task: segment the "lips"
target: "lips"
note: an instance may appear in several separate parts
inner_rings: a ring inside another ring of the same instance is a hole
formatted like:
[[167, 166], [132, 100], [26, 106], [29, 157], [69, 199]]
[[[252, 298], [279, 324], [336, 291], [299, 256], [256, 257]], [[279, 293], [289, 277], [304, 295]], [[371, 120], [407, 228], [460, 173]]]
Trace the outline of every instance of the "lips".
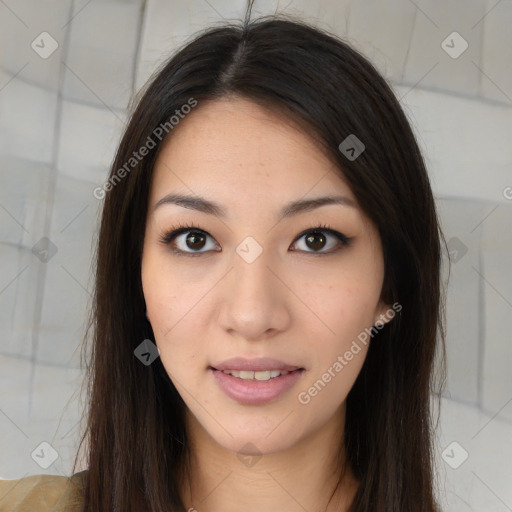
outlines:
[[242, 405], [262, 405], [276, 400], [296, 385], [303, 376], [305, 369], [298, 365], [291, 364], [272, 358], [251, 358], [235, 357], [215, 364], [209, 367], [209, 371], [220, 388], [229, 398]]
[[289, 364], [279, 360], [270, 358], [257, 358], [251, 359], [236, 357], [211, 365], [211, 369], [222, 371], [243, 371], [254, 372], [271, 371], [290, 372], [304, 368], [296, 365]]
[[[283, 395], [289, 394], [292, 388], [297, 387], [299, 382], [303, 376], [304, 370], [298, 369], [294, 371], [288, 371], [281, 375], [273, 378], [266, 378], [263, 380], [256, 378], [241, 378], [225, 372], [230, 370], [225, 370], [221, 371], [210, 368], [209, 371], [215, 382], [228, 398], [242, 405], [263, 405], [277, 400]], [[248, 373], [257, 375], [257, 372], [246, 371]], [[268, 374], [268, 371], [262, 371], [263, 374]]]

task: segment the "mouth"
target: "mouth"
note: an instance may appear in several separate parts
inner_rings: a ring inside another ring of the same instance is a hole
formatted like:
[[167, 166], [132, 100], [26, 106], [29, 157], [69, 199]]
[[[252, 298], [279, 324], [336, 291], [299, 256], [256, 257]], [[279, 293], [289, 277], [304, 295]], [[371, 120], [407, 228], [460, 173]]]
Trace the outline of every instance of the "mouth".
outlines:
[[[280, 377], [291, 373], [290, 371], [272, 370], [253, 371], [241, 370], [222, 370], [222, 372], [226, 374], [231, 375], [242, 380], [247, 380], [266, 381]], [[292, 371], [301, 371], [301, 368]], [[215, 368], [211, 368], [215, 370]]]
[[250, 360], [237, 358], [208, 367], [220, 389], [230, 398], [241, 404], [248, 405], [260, 405], [275, 400], [296, 385], [305, 371], [305, 368], [291, 365], [275, 360], [266, 359]]

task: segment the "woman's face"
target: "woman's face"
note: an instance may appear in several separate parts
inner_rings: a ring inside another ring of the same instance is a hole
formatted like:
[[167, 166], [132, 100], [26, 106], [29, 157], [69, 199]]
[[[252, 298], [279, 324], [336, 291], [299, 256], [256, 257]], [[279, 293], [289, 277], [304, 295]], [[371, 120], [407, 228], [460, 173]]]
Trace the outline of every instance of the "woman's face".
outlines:
[[[142, 263], [142, 281], [148, 316], [165, 369], [188, 407], [187, 416], [222, 447], [237, 452], [253, 444], [261, 454], [285, 450], [343, 418], [345, 401], [366, 357], [368, 345], [360, 341], [389, 308], [379, 300], [383, 281], [383, 257], [378, 233], [357, 205], [354, 195], [313, 139], [248, 100], [234, 99], [200, 103], [171, 133], [156, 162], [150, 195]], [[187, 227], [179, 235], [163, 239], [180, 226]], [[323, 202], [325, 197], [338, 198], [340, 202]]]

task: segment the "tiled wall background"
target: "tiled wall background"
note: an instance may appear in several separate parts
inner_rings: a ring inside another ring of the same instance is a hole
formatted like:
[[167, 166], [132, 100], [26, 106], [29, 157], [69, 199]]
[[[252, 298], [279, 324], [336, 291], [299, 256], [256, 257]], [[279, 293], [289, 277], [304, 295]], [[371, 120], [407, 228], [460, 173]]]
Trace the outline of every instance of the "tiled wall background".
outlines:
[[[129, 98], [174, 48], [211, 23], [243, 18], [246, 2], [241, 0], [44, 0], [2, 0], [0, 8], [0, 478], [17, 478], [37, 473], [69, 474], [77, 445], [82, 404], [79, 392], [82, 376], [79, 352], [92, 285], [90, 266], [100, 204], [92, 192], [104, 180], [125, 120]], [[512, 343], [509, 320], [512, 312], [512, 0], [329, 0], [255, 1], [253, 16], [282, 11], [316, 21], [322, 27], [338, 33], [366, 54], [392, 83], [415, 128], [427, 160], [453, 262], [448, 295], [448, 384], [442, 404], [438, 451], [440, 493], [448, 511], [512, 511]], [[46, 236], [58, 252], [41, 253]], [[49, 463], [53, 449], [58, 457], [48, 468], [41, 464], [41, 452]]]

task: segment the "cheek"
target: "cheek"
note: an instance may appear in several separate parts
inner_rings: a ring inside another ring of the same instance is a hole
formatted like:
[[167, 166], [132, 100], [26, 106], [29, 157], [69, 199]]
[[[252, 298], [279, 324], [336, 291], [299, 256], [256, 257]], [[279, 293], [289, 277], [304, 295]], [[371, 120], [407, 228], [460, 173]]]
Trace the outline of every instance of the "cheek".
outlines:
[[154, 251], [148, 250], [144, 250], [141, 268], [141, 276], [142, 286], [146, 307], [146, 313], [152, 327], [159, 349], [162, 350], [162, 346], [168, 334], [177, 320], [178, 311], [176, 309], [177, 302], [176, 297], [176, 285], [170, 281], [169, 277]]
[[143, 291], [148, 317], [153, 327], [154, 331], [164, 327], [169, 330], [179, 317], [180, 311], [186, 301], [186, 289], [180, 284], [179, 277], [168, 267], [169, 263], [157, 250], [152, 247], [148, 247], [144, 249], [141, 267], [141, 278]]
[[318, 285], [315, 281], [303, 282], [300, 293], [310, 310], [317, 318], [314, 323], [319, 325], [315, 329], [317, 336], [321, 335], [324, 340], [329, 340], [328, 345], [339, 348], [349, 340], [355, 337], [367, 327], [371, 327], [374, 320], [374, 312], [379, 300], [380, 290], [378, 279], [359, 278], [352, 273], [332, 273], [329, 285]]
[[143, 254], [141, 273], [142, 285], [146, 306], [147, 316], [152, 328], [162, 363], [170, 376], [174, 375], [181, 381], [197, 364], [197, 354], [201, 352], [201, 338], [198, 332], [193, 331], [199, 327], [192, 321], [195, 317], [189, 313], [199, 308], [197, 293], [186, 292], [194, 288], [186, 284], [186, 279], [166, 270], [165, 260], [153, 251], [149, 250]]
[[365, 360], [368, 350], [370, 338], [364, 334], [366, 329], [371, 332], [368, 324], [363, 321], [368, 315], [364, 313], [349, 311], [345, 311], [343, 315], [338, 315], [332, 323], [336, 335], [325, 335], [312, 348], [312, 356], [310, 360], [314, 360], [309, 377], [301, 388], [298, 398], [299, 403], [307, 405], [324, 419], [345, 401], [360, 372]]
[[374, 311], [379, 298], [379, 283], [372, 279], [347, 273], [339, 275], [328, 286], [309, 286], [310, 293], [308, 299], [321, 322], [316, 319], [310, 324], [314, 327], [309, 333], [312, 370], [309, 378], [302, 390], [305, 394], [303, 400], [314, 400], [316, 407], [325, 408], [328, 412], [344, 401], [360, 372], [367, 354], [369, 343]]

